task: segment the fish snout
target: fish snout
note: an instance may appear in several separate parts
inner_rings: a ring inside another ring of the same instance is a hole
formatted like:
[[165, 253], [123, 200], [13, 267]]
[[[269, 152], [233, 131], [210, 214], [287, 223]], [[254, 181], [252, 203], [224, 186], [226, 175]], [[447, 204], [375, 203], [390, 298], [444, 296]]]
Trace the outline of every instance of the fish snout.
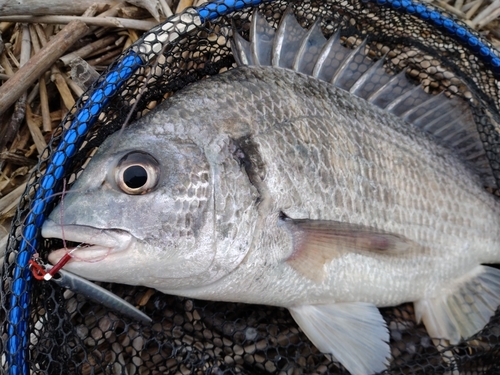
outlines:
[[66, 253], [71, 253], [73, 260], [80, 261], [96, 262], [105, 258], [111, 254], [126, 250], [130, 245], [133, 240], [133, 236], [123, 230], [113, 229], [103, 229], [80, 225], [61, 225], [48, 218], [42, 227], [42, 236], [45, 238], [54, 238], [77, 244], [79, 245], [60, 249], [53, 251], [49, 256], [50, 263], [55, 263]]

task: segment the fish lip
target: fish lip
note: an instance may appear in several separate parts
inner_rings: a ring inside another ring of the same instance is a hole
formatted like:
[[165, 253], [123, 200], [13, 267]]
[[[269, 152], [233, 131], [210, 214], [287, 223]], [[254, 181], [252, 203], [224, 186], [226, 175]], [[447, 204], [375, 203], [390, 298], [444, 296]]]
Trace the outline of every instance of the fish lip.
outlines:
[[122, 251], [129, 247], [129, 246], [134, 237], [129, 233], [120, 229], [109, 228], [103, 229], [86, 225], [72, 224], [67, 224], [61, 225], [49, 219], [47, 219], [42, 227], [41, 233], [44, 238], [52, 238], [63, 239], [66, 241], [88, 244], [87, 250], [91, 250], [93, 247], [98, 248], [107, 248], [114, 252]]

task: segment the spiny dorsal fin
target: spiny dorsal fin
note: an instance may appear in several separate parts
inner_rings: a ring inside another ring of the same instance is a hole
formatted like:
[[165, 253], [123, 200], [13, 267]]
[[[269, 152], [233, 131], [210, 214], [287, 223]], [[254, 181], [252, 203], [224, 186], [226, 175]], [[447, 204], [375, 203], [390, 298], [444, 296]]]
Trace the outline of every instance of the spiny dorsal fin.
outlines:
[[274, 28], [270, 26], [264, 17], [258, 12], [253, 15], [250, 32], [250, 39], [254, 41], [251, 46], [252, 50], [251, 51], [253, 58], [257, 65], [266, 66], [270, 66], [272, 62], [272, 51], [276, 32]]
[[272, 54], [272, 66], [292, 69], [296, 54], [300, 50], [300, 46], [303, 39], [307, 34], [306, 30], [299, 25], [294, 15], [292, 8], [288, 8], [282, 19], [274, 40]]
[[252, 44], [244, 39], [240, 34], [234, 33], [233, 37], [230, 42], [233, 53], [236, 63], [240, 66], [247, 66], [260, 65], [259, 63], [255, 64], [253, 60], [252, 51]]
[[366, 39], [353, 50], [350, 50], [350, 53], [343, 56], [343, 59], [337, 70], [330, 81], [334, 86], [348, 91], [355, 83], [359, 79], [360, 79], [373, 63], [373, 61], [367, 57], [365, 51], [367, 43]]
[[327, 40], [324, 36], [321, 30], [321, 19], [317, 19], [306, 35], [303, 39], [299, 50], [294, 61], [293, 70], [298, 71], [307, 75], [312, 75], [316, 61], [316, 57], [320, 52], [324, 45], [326, 44]]
[[291, 8], [288, 8], [276, 31], [259, 12], [254, 12], [251, 26], [249, 43], [236, 32], [231, 43], [236, 62], [240, 65], [271, 66], [290, 69], [330, 83], [339, 88], [348, 91], [380, 108], [392, 113], [435, 137], [438, 143], [450, 148], [473, 167], [481, 178], [485, 186], [495, 187], [496, 183], [473, 117], [466, 100], [458, 97], [450, 98], [443, 93], [436, 95], [425, 92], [423, 88], [409, 80], [404, 72], [395, 75], [387, 72], [384, 66], [384, 58], [376, 61], [369, 57], [366, 39], [354, 49], [342, 46], [339, 30], [327, 40], [321, 32], [321, 19], [317, 20], [309, 30], [303, 29], [297, 21]]

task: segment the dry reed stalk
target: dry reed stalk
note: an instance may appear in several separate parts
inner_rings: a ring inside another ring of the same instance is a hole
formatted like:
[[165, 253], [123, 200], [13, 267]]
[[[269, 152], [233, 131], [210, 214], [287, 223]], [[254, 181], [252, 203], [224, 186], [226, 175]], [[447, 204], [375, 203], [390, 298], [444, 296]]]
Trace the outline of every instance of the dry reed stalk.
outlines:
[[92, 66], [104, 65], [108, 65], [122, 52], [122, 48], [115, 48], [115, 49], [99, 57], [94, 59], [88, 60], [88, 64]]
[[92, 17], [99, 13], [99, 4], [95, 3], [88, 7], [82, 15], [84, 17]]
[[[472, 17], [482, 5], [483, 4], [483, 0], [478, 0], [478, 1], [474, 3], [474, 4], [466, 13], [466, 20], [469, 21]], [[468, 26], [474, 27], [474, 25], [470, 22], [466, 22], [470, 25]]]
[[[0, 170], [0, 193], [4, 196], [0, 197], [0, 223], [10, 217], [20, 197], [24, 191], [28, 171], [36, 160], [31, 156], [41, 149], [41, 140], [40, 123], [43, 122], [43, 131], [51, 132], [53, 125], [57, 124], [65, 115], [66, 109], [70, 104], [64, 100], [64, 96], [71, 97], [79, 95], [74, 83], [66, 75], [68, 67], [72, 67], [67, 59], [71, 54], [65, 53], [61, 59], [65, 64], [57, 73], [68, 89], [66, 93], [61, 94], [60, 90], [42, 76], [39, 81], [39, 92], [41, 121], [34, 103], [29, 110], [27, 118], [28, 126], [22, 126], [20, 132], [8, 150], [0, 150], [0, 160], [5, 161], [5, 167]], [[92, 43], [101, 44], [102, 48], [97, 48], [91, 53], [81, 56], [76, 60], [80, 66], [87, 64], [84, 72], [90, 72], [92, 77], [84, 85], [85, 89], [95, 78], [95, 71], [87, 63], [98, 64], [103, 70], [109, 61], [110, 54], [115, 52], [112, 46], [126, 48], [140, 37], [142, 29], [137, 29], [125, 28], [117, 29], [116, 24], [105, 20], [93, 22], [86, 35], [90, 35]], [[483, 27], [483, 33], [496, 20], [489, 20], [496, 8], [492, 7], [488, 8], [492, 2], [488, 0], [459, 0], [453, 1], [441, 0], [436, 3], [476, 27]], [[158, 349], [150, 349], [154, 353], [149, 356], [144, 350], [140, 355], [132, 353], [143, 364], [141, 356], [145, 356], [147, 361], [158, 363], [167, 373], [168, 370], [189, 373], [188, 369], [176, 369], [176, 360], [172, 359], [165, 361], [166, 354], [163, 356], [158, 354]], [[92, 19], [110, 17], [114, 19], [119, 13], [122, 3], [116, 3], [102, 13], [102, 7], [91, 5], [82, 16]], [[178, 12], [189, 6], [198, 6], [206, 0], [188, 0], [177, 2], [160, 0], [160, 10], [163, 15], [170, 16], [173, 8]], [[8, 50], [13, 59], [11, 64], [7, 56], [7, 52], [0, 55], [0, 63], [4, 70], [0, 75], [0, 79], [14, 78], [16, 55], [13, 51], [13, 46], [9, 46]], [[263, 357], [255, 352], [258, 346], [262, 349], [266, 343], [258, 340], [256, 343], [240, 349], [246, 352], [243, 357], [246, 363], [254, 363], [263, 361]], [[0, 22], [0, 30], [4, 35], [4, 39], [8, 42], [13, 29], [14, 22]], [[153, 295], [154, 290], [146, 289], [142, 296], [135, 295], [140, 306], [145, 306]], [[297, 328], [292, 328], [292, 333], [280, 336], [275, 340], [279, 342], [289, 340], [299, 340]], [[6, 237], [1, 227], [0, 232], [0, 258], [5, 245]], [[242, 355], [238, 346], [226, 341], [224, 351], [234, 347], [237, 355]], [[500, 38], [500, 31], [489, 30], [487, 36]], [[30, 129], [36, 134], [39, 144], [33, 144]], [[102, 40], [115, 36], [113, 43], [108, 44]], [[202, 344], [208, 348], [214, 345], [208, 340]], [[122, 347], [115, 346], [116, 356], [121, 352]], [[20, 172], [21, 168], [16, 169], [16, 165], [22, 165], [26, 172]], [[220, 341], [216, 331], [210, 331], [215, 338]], [[51, 64], [41, 71], [51, 71]], [[202, 345], [195, 338], [193, 346]], [[32, 40], [34, 52], [37, 39]], [[56, 107], [61, 101], [65, 102], [64, 106]], [[54, 10], [58, 13], [51, 16], [60, 16], [59, 9]], [[216, 348], [209, 354], [215, 357], [214, 351], [221, 348]], [[230, 353], [227, 358], [237, 358]], [[166, 327], [164, 332], [169, 332], [170, 327]], [[119, 343], [125, 347], [129, 343]], [[268, 371], [278, 371], [274, 367]], [[413, 319], [413, 317], [404, 317], [404, 319]], [[109, 46], [112, 51], [104, 49]], [[88, 374], [92, 370], [87, 368]], [[305, 365], [306, 359], [302, 357]], [[262, 365], [263, 371], [266, 366]], [[19, 175], [15, 177], [18, 170]]]
[[52, 14], [55, 12], [62, 15], [81, 14], [88, 8], [94, 5], [100, 6], [111, 3], [123, 3], [123, 0], [115, 0], [111, 1], [107, 0], [42, 0], [18, 0], [14, 1], [10, 0], [0, 0], [0, 14], [5, 15], [17, 15], [21, 14], [26, 15], [39, 15]]
[[465, 18], [465, 13], [464, 13], [459, 9], [452, 5], [447, 3], [448, 2], [443, 1], [439, 0], [441, 1], [437, 1], [437, 4], [450, 13], [460, 18]]
[[97, 51], [104, 47], [108, 47], [115, 42], [119, 38], [115, 35], [111, 35], [104, 38], [100, 39], [81, 48], [68, 54], [61, 57], [60, 60], [65, 64], [63, 65], [68, 65], [71, 61], [79, 57], [84, 58], [90, 56]]
[[88, 25], [97, 26], [123, 28], [128, 28], [146, 31], [157, 25], [157, 21], [137, 20], [115, 17], [92, 17], [70, 16], [41, 16], [37, 17], [31, 16], [19, 16], [15, 15], [13, 16], [0, 16], [0, 21], [2, 21], [32, 23], [66, 24], [68, 24], [73, 21], [78, 21]]
[[61, 75], [65, 81], [65, 82], [67, 86], [73, 93], [76, 97], [81, 97], [79, 96], [83, 95], [84, 91], [80, 86], [69, 77], [65, 74], [61, 74]]
[[[1, 150], [5, 148], [7, 144], [11, 142], [18, 132], [22, 122], [25, 117], [25, 110], [27, 98], [27, 85], [18, 98], [14, 107], [14, 111], [8, 124], [1, 132], [0, 149]], [[29, 60], [31, 52], [31, 40], [29, 30], [27, 25], [22, 25], [22, 42], [20, 56], [20, 63], [21, 67], [26, 65]]]
[[173, 15], [173, 13], [170, 7], [165, 0], [159, 0], [160, 6], [162, 10], [165, 17], [167, 18]]
[[483, 18], [477, 22], [477, 28], [481, 29], [482, 28], [496, 19], [500, 16], [500, 3], [498, 3], [496, 8], [492, 9], [491, 8], [491, 13], [490, 13]]
[[40, 129], [40, 126], [42, 122], [42, 118], [36, 118], [34, 114], [33, 114], [29, 105], [26, 105], [26, 121], [34, 142], [39, 155], [42, 155], [43, 151], [47, 146], [47, 145]]
[[0, 58], [0, 63], [2, 67], [7, 75], [12, 76], [14, 75], [14, 71], [5, 53], [2, 53], [1, 57]]
[[[42, 75], [39, 80], [38, 92], [39, 92], [41, 112], [42, 112], [43, 127], [43, 131], [48, 132], [52, 130], [48, 100], [48, 96], [45, 77]], [[38, 53], [41, 47], [34, 25], [29, 25], [29, 29], [31, 37], [31, 40], [33, 47], [35, 53]]]
[[72, 108], [75, 104], [75, 100], [59, 68], [54, 65], [51, 70], [51, 81], [54, 82], [60, 95], [61, 99], [65, 106], [68, 110]]
[[180, 13], [181, 12], [185, 9], [189, 7], [193, 6], [193, 0], [180, 0], [176, 9], [176, 13]]
[[43, 75], [39, 81], [39, 88], [40, 104], [42, 116], [43, 126], [43, 131], [48, 132], [52, 131], [52, 123], [50, 115], [50, 110], [48, 100], [48, 96], [45, 77]]
[[462, 10], [461, 9], [464, 3], [464, 0], [456, 0], [454, 4], [453, 5], [454, 8], [458, 10]]
[[500, 0], [495, 0], [481, 11], [472, 21], [471, 25], [475, 28], [479, 28], [480, 23], [490, 14], [500, 7]]
[[[72, 108], [75, 103], [75, 101], [67, 84], [59, 68], [55, 64], [51, 68], [51, 74], [50, 78], [52, 82], [54, 82], [56, 86], [67, 109]], [[41, 45], [45, 47], [48, 43], [48, 40], [46, 36], [45, 32], [40, 24], [36, 24], [34, 27], [37, 35], [40, 41]]]
[[13, 77], [0, 87], [0, 114], [2, 114], [9, 108], [34, 81], [38, 79], [40, 75], [44, 72], [74, 43], [87, 32], [88, 28], [85, 24], [79, 21], [74, 21], [70, 23], [37, 53], [30, 59], [26, 65], [19, 69]]
[[14, 23], [10, 22], [0, 22], [0, 32], [3, 33], [9, 29], [13, 24], [14, 26]]

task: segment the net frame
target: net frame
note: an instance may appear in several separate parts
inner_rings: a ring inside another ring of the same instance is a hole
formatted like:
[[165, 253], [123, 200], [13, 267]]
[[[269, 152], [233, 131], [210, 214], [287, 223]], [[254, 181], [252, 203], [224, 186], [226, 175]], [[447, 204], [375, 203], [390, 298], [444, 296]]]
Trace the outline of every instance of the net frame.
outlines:
[[[129, 113], [135, 119], [145, 114], [150, 108], [189, 83], [234, 67], [234, 63], [226, 42], [199, 45], [200, 40], [216, 36], [215, 40], [228, 38], [228, 27], [233, 21], [244, 35], [250, 12], [241, 10], [246, 6], [258, 6], [261, 1], [217, 1], [199, 9], [191, 9], [170, 19], [153, 29], [121, 56], [78, 102], [61, 124], [59, 134], [52, 139], [34, 174], [35, 182], [28, 185], [17, 212], [10, 238], [3, 272], [2, 299], [4, 326], [2, 333], [2, 349], [10, 356], [6, 363], [9, 374], [29, 373], [27, 348], [35, 346], [29, 340], [29, 322], [34, 313], [29, 310], [31, 293], [38, 292], [64, 301], [64, 293], [47, 286], [31, 288], [28, 261], [38, 247], [49, 249], [54, 241], [41, 241], [39, 232], [45, 216], [57, 201], [52, 195], [61, 189], [62, 179], [69, 175], [77, 176], [92, 151], [107, 135], [119, 128]], [[472, 91], [473, 109], [477, 119], [478, 131], [485, 135], [485, 144], [493, 169], [500, 170], [498, 126], [499, 122], [498, 85], [499, 64], [498, 52], [480, 36], [438, 9], [408, 1], [380, 1], [373, 3], [332, 1], [321, 7], [315, 16], [327, 14], [333, 9], [339, 21], [344, 21], [346, 35], [354, 30], [355, 40], [360, 41], [369, 31], [372, 40], [382, 43], [392, 37], [396, 46], [404, 37], [389, 33], [378, 39], [376, 21], [371, 24], [372, 29], [347, 24], [346, 14], [358, 12], [363, 15], [382, 9], [392, 9], [384, 17], [398, 14], [400, 23], [407, 22], [418, 26], [418, 31], [441, 29], [437, 36], [429, 41], [417, 39], [417, 45], [421, 50], [436, 55], [436, 44], [445, 46], [454, 43], [460, 47], [444, 61], [439, 61]], [[443, 79], [429, 73], [424, 77], [417, 77], [421, 81], [427, 80], [453, 93], [465, 95], [452, 83], [445, 84]], [[308, 10], [314, 2], [300, 2], [295, 11], [302, 24], [309, 26], [313, 20], [300, 15], [300, 6]], [[262, 4], [282, 12], [288, 6], [286, 1]], [[185, 49], [192, 54], [188, 59], [180, 58]], [[219, 50], [216, 58], [209, 56], [216, 45]], [[141, 82], [149, 88], [144, 90], [131, 82]], [[390, 63], [388, 69], [401, 70], [398, 64]], [[457, 347], [443, 349], [440, 354], [455, 351]], [[448, 48], [442, 47], [437, 53], [449, 53]], [[460, 59], [465, 51], [471, 54], [466, 59]], [[59, 311], [60, 316], [68, 316], [67, 312]], [[325, 34], [333, 31], [326, 28]], [[37, 366], [31, 362], [31, 369]], [[50, 309], [45, 304], [44, 311]], [[495, 345], [493, 352], [499, 351]], [[50, 367], [49, 372], [57, 371]]]

